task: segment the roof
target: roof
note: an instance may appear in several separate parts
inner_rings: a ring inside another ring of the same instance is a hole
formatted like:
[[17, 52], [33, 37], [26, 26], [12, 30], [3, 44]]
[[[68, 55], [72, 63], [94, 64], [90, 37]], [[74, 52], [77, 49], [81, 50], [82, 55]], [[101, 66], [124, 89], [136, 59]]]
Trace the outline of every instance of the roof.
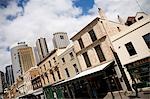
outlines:
[[69, 49], [73, 47], [73, 43], [70, 43], [66, 48], [56, 55], [60, 56], [61, 55]]
[[89, 75], [97, 72], [100, 71], [104, 70], [104, 69], [112, 63], [115, 61], [110, 61], [106, 63], [95, 67], [91, 69], [89, 69], [79, 73], [79, 74], [74, 77], [60, 82], [53, 85], [53, 86], [62, 84], [76, 79]]
[[56, 49], [53, 50], [41, 61], [36, 65], [38, 66], [42, 63], [52, 55], [58, 50]]
[[72, 40], [83, 31], [89, 26], [95, 22], [98, 22], [100, 18], [98, 17], [97, 17], [93, 20], [81, 30], [70, 39], [71, 40]]

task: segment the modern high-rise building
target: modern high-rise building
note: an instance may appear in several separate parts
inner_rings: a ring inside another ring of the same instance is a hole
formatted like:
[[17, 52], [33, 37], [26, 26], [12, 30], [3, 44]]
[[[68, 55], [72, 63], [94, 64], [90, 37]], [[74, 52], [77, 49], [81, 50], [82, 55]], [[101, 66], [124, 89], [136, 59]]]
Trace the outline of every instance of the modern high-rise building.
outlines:
[[14, 78], [12, 65], [9, 65], [5, 67], [6, 73], [6, 82], [8, 86], [11, 86], [14, 82]]
[[36, 45], [39, 56], [40, 60], [42, 60], [48, 53], [48, 48], [46, 43], [46, 39], [44, 38], [40, 38], [36, 41]]
[[59, 49], [64, 48], [68, 47], [66, 46], [69, 45], [70, 41], [69, 43], [69, 39], [67, 33], [63, 32], [56, 32], [58, 33], [54, 33], [53, 36], [53, 42], [54, 48], [59, 48]]
[[0, 73], [0, 99], [4, 99], [3, 98], [4, 93], [3, 95], [4, 91], [5, 78], [4, 74], [1, 70]]
[[23, 74], [32, 67], [35, 66], [35, 62], [32, 49], [31, 47], [26, 47], [28, 48], [22, 48], [18, 49], [19, 59], [20, 57], [20, 62], [23, 73]]
[[37, 64], [40, 62], [40, 57], [39, 56], [37, 47], [33, 47], [32, 50], [33, 48], [33, 52], [36, 65]]
[[22, 70], [19, 56], [18, 49], [23, 48], [27, 48], [28, 46], [29, 45], [25, 44], [25, 42], [22, 42], [18, 43], [18, 45], [11, 48], [11, 56], [12, 66], [14, 78], [15, 81], [17, 77], [22, 74]]

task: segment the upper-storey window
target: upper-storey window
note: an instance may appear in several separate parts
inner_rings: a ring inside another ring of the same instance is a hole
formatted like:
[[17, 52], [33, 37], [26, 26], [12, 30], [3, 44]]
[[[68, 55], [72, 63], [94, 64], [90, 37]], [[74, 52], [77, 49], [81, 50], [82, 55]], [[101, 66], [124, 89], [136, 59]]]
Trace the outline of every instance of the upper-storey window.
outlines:
[[137, 54], [133, 45], [130, 41], [129, 43], [125, 44], [127, 50], [130, 56]]
[[69, 54], [72, 60], [74, 57], [72, 52], [70, 53]]
[[48, 61], [50, 66], [51, 68], [51, 63], [52, 62]]
[[63, 58], [62, 57], [62, 62], [65, 63], [65, 59]]
[[94, 47], [95, 50], [100, 61], [101, 62], [105, 61], [106, 60], [102, 50], [100, 46], [101, 45], [98, 45]]
[[143, 38], [147, 45], [150, 50], [150, 33], [149, 33], [145, 35], [144, 34]]
[[86, 52], [82, 54], [84, 58], [85, 62], [87, 66], [87, 67], [91, 67], [91, 63], [89, 58], [87, 52]]
[[60, 35], [60, 39], [64, 39], [64, 36]]
[[140, 20], [144, 18], [145, 17], [141, 16], [137, 19]]
[[84, 48], [84, 45], [82, 40], [81, 37], [78, 41], [81, 49]]
[[97, 38], [93, 29], [92, 30], [88, 32], [93, 42], [97, 40]]

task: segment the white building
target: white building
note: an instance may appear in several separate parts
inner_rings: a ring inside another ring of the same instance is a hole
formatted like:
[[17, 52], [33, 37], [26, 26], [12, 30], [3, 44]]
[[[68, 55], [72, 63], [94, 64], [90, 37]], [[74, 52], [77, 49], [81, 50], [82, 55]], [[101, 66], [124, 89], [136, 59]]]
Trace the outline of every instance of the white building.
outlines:
[[41, 61], [48, 53], [48, 49], [47, 45], [46, 40], [45, 38], [39, 38], [36, 42], [36, 46], [40, 60]]
[[69, 43], [69, 41], [67, 33], [63, 32], [56, 32], [58, 33], [54, 33], [53, 36], [53, 42], [54, 48], [60, 48], [58, 49], [65, 48], [66, 48]]
[[20, 61], [18, 51], [18, 49], [23, 48], [27, 48], [28, 46], [29, 45], [25, 44], [25, 42], [22, 42], [18, 43], [18, 45], [14, 47], [11, 48], [11, 55], [12, 65], [14, 77], [14, 79], [15, 81], [17, 77], [22, 74], [21, 64]]
[[[135, 21], [125, 30], [111, 37], [112, 45], [113, 43], [114, 48], [118, 55], [122, 64], [122, 66], [123, 64], [126, 72], [128, 68], [129, 74], [127, 71], [128, 79], [130, 83], [131, 85], [133, 80], [137, 81], [137, 83], [142, 83], [141, 87], [143, 87], [150, 86], [150, 15], [148, 15], [142, 12], [138, 12], [135, 17], [132, 17]], [[130, 77], [129, 75], [130, 72]]]

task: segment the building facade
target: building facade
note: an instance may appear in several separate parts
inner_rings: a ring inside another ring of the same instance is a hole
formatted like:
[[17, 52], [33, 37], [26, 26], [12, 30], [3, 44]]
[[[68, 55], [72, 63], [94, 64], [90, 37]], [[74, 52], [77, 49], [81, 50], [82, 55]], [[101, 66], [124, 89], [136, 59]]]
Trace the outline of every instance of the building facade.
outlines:
[[69, 40], [67, 33], [63, 32], [56, 32], [58, 33], [54, 33], [53, 36], [53, 42], [54, 48], [59, 48], [57, 49], [66, 48], [69, 44], [70, 43]]
[[139, 87], [148, 87], [150, 82], [150, 45], [150, 29], [149, 31], [150, 23], [150, 16], [142, 12], [138, 12], [134, 18], [136, 22], [129, 23], [129, 21], [128, 19], [126, 23], [130, 24], [130, 25], [126, 30], [121, 32], [118, 34], [111, 37], [112, 45], [113, 43], [114, 48], [118, 55], [122, 64], [124, 65], [124, 69], [126, 72], [128, 76], [128, 79], [131, 85], [134, 80], [139, 84]]
[[6, 73], [6, 78], [7, 86], [11, 86], [14, 82], [14, 78], [12, 65], [9, 65], [5, 67]]
[[1, 70], [0, 72], [0, 98], [3, 99], [4, 95], [4, 90], [5, 78], [4, 74]]
[[38, 65], [40, 73], [42, 84], [42, 86], [46, 86], [52, 84], [53, 84], [60, 81], [64, 79], [64, 78], [61, 73], [60, 71], [60, 67], [58, 59], [58, 54], [62, 52], [64, 49], [55, 49], [53, 50], [49, 53], [47, 57], [44, 58]]
[[35, 66], [35, 62], [32, 49], [31, 47], [26, 47], [28, 48], [22, 48], [18, 49], [19, 59], [20, 57], [20, 62], [22, 70], [22, 72], [23, 74], [30, 69], [30, 68]]
[[18, 43], [18, 45], [14, 47], [11, 48], [11, 58], [13, 71], [14, 77], [15, 82], [17, 78], [17, 77], [21, 75], [23, 71], [22, 70], [19, 56], [18, 49], [23, 48], [27, 48], [28, 46], [29, 45], [25, 44], [25, 42], [22, 42]]
[[74, 50], [73, 44], [69, 44], [71, 45], [68, 45], [64, 51], [59, 54], [61, 55], [58, 55], [58, 58], [60, 66], [60, 71], [61, 71], [64, 78], [67, 79], [71, 78], [80, 73], [81, 72], [81, 68], [78, 61], [75, 53]]
[[48, 49], [46, 41], [46, 38], [39, 38], [36, 42], [36, 46], [40, 60], [42, 60], [48, 53]]

